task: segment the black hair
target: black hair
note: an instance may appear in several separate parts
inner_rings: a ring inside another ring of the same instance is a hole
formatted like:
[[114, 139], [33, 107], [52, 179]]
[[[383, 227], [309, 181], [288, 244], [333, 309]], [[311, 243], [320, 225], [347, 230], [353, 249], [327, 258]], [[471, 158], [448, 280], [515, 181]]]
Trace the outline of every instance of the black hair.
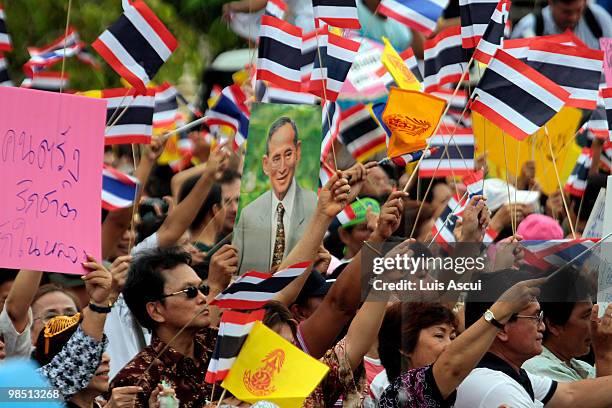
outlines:
[[124, 299], [127, 305], [138, 321], [142, 326], [150, 330], [155, 328], [156, 323], [149, 315], [146, 308], [147, 303], [160, 300], [164, 293], [165, 278], [161, 272], [172, 269], [182, 264], [191, 265], [191, 255], [180, 247], [171, 247], [169, 248], [157, 248], [146, 251], [136, 256], [130, 266], [123, 292]]
[[[218, 183], [214, 183], [211, 187], [208, 195], [200, 207], [196, 216], [190, 226], [190, 229], [194, 229], [201, 226], [207, 214], [212, 211], [213, 205], [221, 203], [221, 188]], [[186, 180], [181, 186], [178, 198], [179, 202], [183, 201], [193, 189], [195, 185], [202, 176], [196, 175]]]
[[287, 124], [290, 124], [294, 132], [293, 142], [297, 149], [298, 143], [298, 131], [295, 122], [289, 117], [284, 116], [277, 119], [270, 127], [266, 143], [266, 155], [270, 154], [269, 153], [269, 145], [272, 137], [278, 130], [278, 129]]
[[0, 284], [2, 284], [9, 281], [14, 281], [16, 278], [19, 271], [18, 269], [2, 268], [0, 268]]
[[221, 176], [218, 181], [220, 185], [228, 184], [232, 182], [237, 179], [240, 180], [242, 175], [238, 172], [232, 169], [229, 169], [229, 168], [222, 172]]

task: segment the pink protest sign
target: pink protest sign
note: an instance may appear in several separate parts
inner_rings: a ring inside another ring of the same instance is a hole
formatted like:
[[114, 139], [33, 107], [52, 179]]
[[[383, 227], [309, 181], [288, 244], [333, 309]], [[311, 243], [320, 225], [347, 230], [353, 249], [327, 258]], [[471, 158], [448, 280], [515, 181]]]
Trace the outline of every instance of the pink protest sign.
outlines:
[[105, 101], [85, 97], [9, 87], [0, 87], [0, 189], [2, 196], [0, 203], [0, 267], [80, 274], [86, 272], [81, 264], [87, 252], [99, 260], [101, 253], [101, 194], [103, 149], [106, 109]]
[[605, 77], [607, 87], [612, 87], [612, 38], [600, 38], [600, 47], [603, 52], [604, 50], [604, 62], [603, 66]]

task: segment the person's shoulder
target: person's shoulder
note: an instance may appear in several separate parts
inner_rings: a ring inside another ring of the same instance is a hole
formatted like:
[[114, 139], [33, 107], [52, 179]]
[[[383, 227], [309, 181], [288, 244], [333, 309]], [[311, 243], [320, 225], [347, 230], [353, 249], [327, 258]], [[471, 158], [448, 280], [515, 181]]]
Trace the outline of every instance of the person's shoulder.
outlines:
[[495, 406], [496, 407], [505, 404], [517, 408], [527, 406], [532, 407], [532, 402], [529, 396], [519, 384], [511, 378], [502, 372], [485, 368], [476, 368], [467, 376], [457, 389], [457, 400], [455, 406], [457, 408], [471, 408]]
[[267, 207], [267, 201], [271, 199], [272, 189], [266, 191], [248, 204], [242, 209], [242, 212], [247, 212], [247, 214], [253, 212], [257, 211], [259, 209]]
[[608, 33], [612, 32], [612, 17], [608, 11], [601, 6], [595, 3], [589, 3], [588, 6], [597, 20], [600, 22], [604, 31], [604, 35], [608, 35]]
[[535, 28], [536, 18], [534, 13], [529, 13], [520, 19], [516, 24], [513, 29], [511, 34], [511, 38], [520, 38], [529, 37], [535, 35]]
[[155, 359], [155, 353], [151, 346], [147, 346], [132, 358], [114, 377], [111, 384], [111, 389], [120, 386], [126, 386], [135, 384], [147, 372], [150, 376], [151, 370], [147, 371], [151, 364]]

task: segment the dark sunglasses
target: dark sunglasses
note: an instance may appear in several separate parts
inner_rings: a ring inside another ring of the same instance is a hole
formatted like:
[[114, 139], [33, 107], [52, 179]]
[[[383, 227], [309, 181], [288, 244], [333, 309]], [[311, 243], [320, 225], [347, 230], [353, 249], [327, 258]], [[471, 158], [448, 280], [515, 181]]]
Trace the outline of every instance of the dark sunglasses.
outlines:
[[165, 298], [185, 293], [187, 298], [192, 299], [196, 297], [199, 290], [203, 295], [207, 296], [209, 293], [209, 287], [206, 285], [202, 285], [198, 287], [190, 286], [182, 290], [168, 294], [165, 294], [160, 297], [160, 299], [165, 299]]

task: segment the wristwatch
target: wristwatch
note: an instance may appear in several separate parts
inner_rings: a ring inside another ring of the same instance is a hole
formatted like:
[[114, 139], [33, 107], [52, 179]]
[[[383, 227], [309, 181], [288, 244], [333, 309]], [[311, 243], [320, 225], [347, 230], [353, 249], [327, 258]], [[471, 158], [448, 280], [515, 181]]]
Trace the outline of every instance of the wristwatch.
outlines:
[[493, 313], [490, 309], [487, 309], [483, 315], [485, 321], [500, 329], [504, 329], [504, 325], [497, 320], [496, 319]]
[[94, 304], [90, 302], [88, 306], [89, 306], [89, 309], [97, 313], [99, 313], [106, 314], [111, 312], [113, 306], [111, 302], [109, 302], [108, 306], [101, 306]]

